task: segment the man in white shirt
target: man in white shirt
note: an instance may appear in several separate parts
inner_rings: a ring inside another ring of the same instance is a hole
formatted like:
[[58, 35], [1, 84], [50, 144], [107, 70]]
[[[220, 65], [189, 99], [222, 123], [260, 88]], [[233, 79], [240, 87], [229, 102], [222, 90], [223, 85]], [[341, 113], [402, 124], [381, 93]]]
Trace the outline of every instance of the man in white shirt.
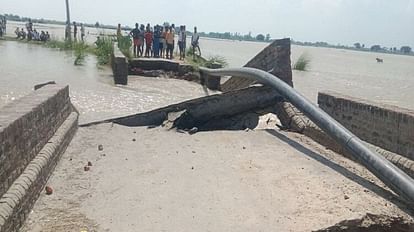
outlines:
[[195, 59], [195, 49], [198, 49], [199, 55], [200, 57], [201, 55], [201, 51], [199, 45], [199, 34], [197, 32], [197, 27], [194, 27], [194, 32], [191, 39], [191, 43], [193, 50], [193, 59]]

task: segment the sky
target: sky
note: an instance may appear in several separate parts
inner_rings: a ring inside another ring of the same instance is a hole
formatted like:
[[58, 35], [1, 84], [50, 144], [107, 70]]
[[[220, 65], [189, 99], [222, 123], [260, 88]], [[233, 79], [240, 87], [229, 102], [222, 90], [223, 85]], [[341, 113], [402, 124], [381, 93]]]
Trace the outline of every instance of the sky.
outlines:
[[[269, 33], [272, 38], [278, 38], [289, 37], [298, 41], [324, 41], [333, 44], [351, 45], [357, 42], [368, 45], [379, 44], [386, 47], [399, 47], [403, 45], [414, 47], [414, 0], [187, 0], [154, 0], [148, 1], [130, 0], [105, 1], [101, 0], [70, 0], [71, 20], [75, 21], [93, 23], [97, 22], [114, 25], [119, 24], [133, 26], [136, 22], [143, 24], [161, 24], [167, 21], [179, 25], [183, 24], [190, 28], [197, 26], [199, 31], [212, 32], [239, 32], [243, 34], [250, 32], [254, 35], [260, 33], [265, 34]], [[66, 21], [65, 0], [0, 0], [0, 13], [10, 13], [28, 17], [52, 19]]]

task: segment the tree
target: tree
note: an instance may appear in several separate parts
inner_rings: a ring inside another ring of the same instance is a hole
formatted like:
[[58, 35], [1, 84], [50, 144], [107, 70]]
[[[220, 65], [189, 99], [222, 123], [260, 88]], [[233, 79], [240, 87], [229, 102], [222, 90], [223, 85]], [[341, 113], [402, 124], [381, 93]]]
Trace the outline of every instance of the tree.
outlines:
[[265, 40], [265, 36], [263, 34], [259, 34], [256, 36], [256, 40], [260, 41], [264, 41]]
[[267, 34], [265, 39], [266, 41], [270, 41], [271, 37], [271, 35], [269, 34]]
[[95, 25], [96, 29], [97, 28], [100, 26], [99, 22], [96, 22]]
[[361, 44], [357, 42], [357, 43], [354, 44], [354, 47], [357, 49], [361, 49]]
[[369, 50], [373, 51], [377, 51], [375, 52], [382, 50], [381, 46], [379, 45], [375, 45], [371, 46], [371, 49]]
[[402, 53], [407, 54], [411, 53], [412, 49], [411, 47], [407, 46], [402, 46], [400, 50]]

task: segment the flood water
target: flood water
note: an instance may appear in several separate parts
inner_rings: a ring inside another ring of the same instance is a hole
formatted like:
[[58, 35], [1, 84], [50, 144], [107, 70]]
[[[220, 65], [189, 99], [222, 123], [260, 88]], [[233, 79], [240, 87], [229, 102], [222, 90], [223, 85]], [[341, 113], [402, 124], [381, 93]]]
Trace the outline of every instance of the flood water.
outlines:
[[[85, 122], [94, 120], [146, 111], [158, 107], [196, 97], [206, 95], [205, 91], [196, 84], [178, 80], [130, 77], [128, 87], [114, 86], [110, 68], [97, 69], [95, 58], [89, 55], [85, 66], [74, 66], [71, 54], [40, 46], [23, 43], [0, 41], [0, 107], [31, 91], [35, 84], [53, 80], [61, 84], [66, 84], [70, 85], [72, 101], [81, 112], [81, 121]], [[407, 108], [414, 109], [414, 57], [343, 50], [338, 49], [292, 46], [292, 63], [302, 54], [306, 53], [311, 59], [310, 68], [307, 72], [293, 71], [294, 87], [311, 100], [316, 103], [318, 91], [329, 90], [377, 102], [390, 104]], [[217, 55], [225, 57], [231, 67], [241, 67], [265, 47], [266, 43], [206, 39], [202, 38], [200, 42], [203, 54], [205, 57]], [[47, 27], [56, 37], [63, 34], [63, 26]], [[95, 41], [97, 29], [92, 28], [88, 37], [88, 41]], [[375, 60], [376, 56], [384, 59], [384, 63], [378, 64]], [[15, 28], [9, 25], [8, 30], [10, 34]], [[113, 33], [108, 29], [105, 33]]]
[[71, 54], [37, 45], [17, 42], [0, 41], [0, 107], [28, 93], [33, 90], [34, 85], [54, 80], [59, 84], [70, 86], [71, 101], [81, 113], [80, 119], [82, 123], [142, 112], [185, 100], [207, 95], [205, 91], [199, 84], [179, 80], [160, 78], [150, 78], [129, 76], [129, 86], [114, 86], [112, 73], [109, 67], [97, 68], [95, 57], [89, 56], [84, 66], [73, 66], [74, 59]]
[[[407, 108], [414, 109], [414, 56], [408, 56], [373, 53], [339, 49], [298, 46], [293, 45], [291, 59], [293, 64], [301, 54], [306, 53], [311, 59], [309, 70], [305, 72], [297, 71], [293, 71], [293, 81], [296, 89], [315, 103], [317, 100], [317, 93], [321, 91], [328, 90], [377, 102], [395, 105]], [[267, 43], [232, 41], [205, 39], [200, 42], [204, 53], [207, 56], [219, 55], [225, 57], [232, 67], [240, 67], [245, 64], [260, 51], [268, 45]], [[377, 57], [384, 59], [384, 63], [377, 63], [375, 59]]]

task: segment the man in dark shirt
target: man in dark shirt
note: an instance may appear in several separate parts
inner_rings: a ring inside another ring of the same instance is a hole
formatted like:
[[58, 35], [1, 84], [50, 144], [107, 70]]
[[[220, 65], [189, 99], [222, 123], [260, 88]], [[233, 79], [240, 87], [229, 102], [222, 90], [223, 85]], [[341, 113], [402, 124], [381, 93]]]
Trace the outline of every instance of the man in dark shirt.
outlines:
[[141, 32], [138, 27], [139, 27], [139, 24], [137, 23], [136, 22], [135, 27], [130, 33], [130, 35], [132, 35], [134, 47], [133, 52], [134, 52], [134, 56], [137, 57], [137, 53], [138, 55], [140, 50], [141, 45], [140, 34]]
[[73, 22], [74, 30], [74, 39], [76, 42], [77, 38], [77, 26], [76, 22]]

